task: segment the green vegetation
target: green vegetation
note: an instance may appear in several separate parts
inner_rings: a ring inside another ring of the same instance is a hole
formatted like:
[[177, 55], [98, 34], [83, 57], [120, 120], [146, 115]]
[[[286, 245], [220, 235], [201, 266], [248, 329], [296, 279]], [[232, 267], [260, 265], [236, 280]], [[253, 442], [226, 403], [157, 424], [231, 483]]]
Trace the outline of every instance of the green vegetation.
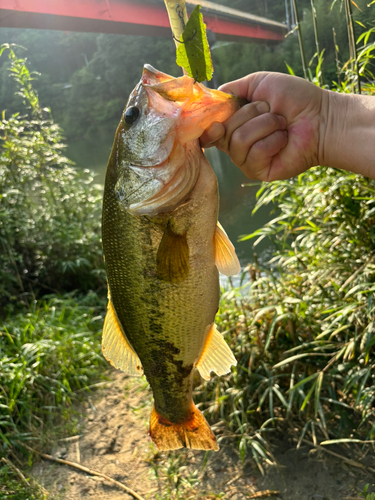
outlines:
[[211, 452], [206, 452], [202, 463], [196, 463], [194, 454], [198, 452], [182, 450], [162, 454], [151, 444], [149, 463], [151, 467], [150, 471], [153, 477], [158, 481], [159, 491], [155, 496], [155, 500], [203, 500], [207, 499], [218, 500], [225, 497], [225, 493], [223, 492], [216, 494], [211, 491], [202, 490], [201, 479], [205, 472], [209, 456]]
[[21, 476], [10, 466], [6, 464], [0, 468], [0, 500], [46, 500], [48, 497], [41, 487], [29, 479], [26, 479], [24, 475]]
[[[304, 439], [329, 445], [351, 442], [374, 446], [375, 440], [375, 299], [375, 217], [375, 181], [358, 175], [338, 170], [315, 167], [293, 179], [262, 184], [254, 212], [271, 203], [276, 207], [276, 217], [256, 232], [241, 239], [257, 238], [254, 245], [269, 237], [276, 249], [269, 268], [260, 269], [257, 262], [248, 269], [250, 281], [244, 274], [241, 287], [231, 289], [223, 294], [218, 316], [219, 322], [238, 361], [238, 365], [229, 378], [216, 378], [197, 389], [201, 406], [217, 425], [223, 439], [236, 438], [242, 458], [250, 451], [262, 472], [262, 461], [271, 462], [273, 458], [269, 450], [267, 437], [275, 428], [298, 429], [298, 447]], [[357, 78], [360, 74], [362, 91], [375, 94], [372, 70], [375, 46], [371, 39], [374, 27], [358, 37], [357, 58], [339, 68], [340, 83], [335, 83], [338, 92], [355, 92], [359, 87]], [[307, 73], [315, 84], [320, 84], [321, 67], [317, 67], [316, 74]]]
[[[100, 246], [101, 189], [88, 171], [80, 173], [64, 155], [62, 131], [52, 118], [50, 109], [40, 103], [35, 84], [54, 104], [54, 113], [62, 119], [70, 139], [94, 136], [102, 127], [112, 130], [129, 91], [139, 78], [139, 61], [148, 61], [167, 72], [178, 74], [167, 41], [150, 39], [143, 44], [133, 37], [113, 37], [90, 35], [47, 35], [68, 52], [77, 47], [91, 59], [87, 65], [56, 69], [60, 82], [42, 76], [38, 84], [12, 46], [4, 45], [2, 51], [9, 56], [0, 76], [5, 83], [0, 100], [15, 93], [9, 82], [17, 86], [16, 98], [10, 97], [0, 125], [0, 312], [5, 319], [0, 327], [0, 456], [23, 456], [22, 441], [43, 443], [50, 439], [52, 423], [62, 433], [74, 430], [77, 423], [70, 404], [99, 379], [104, 364], [98, 349], [104, 309], [105, 278]], [[373, 446], [375, 438], [375, 299], [375, 182], [354, 174], [317, 167], [293, 179], [261, 186], [255, 211], [268, 204], [277, 206], [276, 218], [247, 238], [270, 238], [277, 250], [268, 268], [261, 269], [256, 261], [244, 274], [240, 288], [231, 288], [223, 294], [217, 320], [239, 362], [230, 377], [213, 379], [196, 390], [201, 409], [215, 424], [220, 440], [236, 439], [243, 459], [250, 452], [262, 471], [263, 461], [272, 462], [267, 436], [276, 428], [298, 428], [297, 441], [325, 442], [326, 447], [345, 441]], [[331, 87], [340, 92], [358, 91], [360, 74], [362, 92], [375, 93], [373, 70], [374, 29], [369, 29], [363, 13], [355, 12], [362, 32], [354, 59], [343, 65], [344, 56], [333, 49], [317, 53], [311, 13], [307, 10], [300, 28], [306, 42], [307, 76], [319, 86], [335, 80]], [[223, 78], [228, 80], [257, 69], [284, 69], [282, 53], [298, 74], [303, 74], [295, 35], [290, 35], [282, 48], [271, 49], [253, 45], [229, 45], [216, 48], [213, 54]], [[185, 462], [182, 454], [173, 454], [153, 461], [154, 473], [165, 486], [158, 498], [196, 498], [196, 475], [180, 474]], [[326, 2], [317, 1], [320, 50], [325, 47], [333, 16], [339, 47], [347, 29], [339, 1], [328, 12]], [[37, 484], [33, 490], [19, 482], [16, 472], [3, 462], [0, 471], [0, 499], [44, 498]], [[41, 66], [51, 57], [49, 44], [44, 42], [45, 54], [39, 54]], [[40, 38], [26, 33], [23, 38], [38, 45]], [[226, 62], [236, 53], [238, 64], [229, 68]], [[67, 96], [61, 82], [65, 80], [73, 85]], [[117, 64], [126, 51], [128, 65]], [[364, 498], [372, 496], [364, 489]]]
[[[100, 377], [98, 366], [105, 366], [105, 362], [100, 353], [100, 343], [103, 320], [103, 302], [94, 294], [89, 294], [79, 300], [71, 296], [58, 297], [47, 297], [38, 303], [34, 303], [29, 312], [17, 314], [3, 323], [0, 333], [0, 427], [2, 443], [0, 453], [4, 453], [24, 439], [29, 440], [37, 435], [39, 441], [43, 436], [48, 437], [48, 425], [56, 424], [58, 418], [71, 416], [69, 409], [76, 391], [82, 391]], [[77, 424], [74, 419], [69, 422], [70, 427]]]
[[213, 70], [212, 61], [206, 31], [206, 26], [203, 21], [203, 17], [200, 11], [200, 6], [197, 5], [191, 14], [181, 37], [181, 43], [177, 46], [176, 53], [176, 63], [185, 70], [189, 76], [200, 82], [212, 80]]
[[370, 485], [366, 484], [362, 493], [359, 494], [366, 500], [375, 500], [375, 493], [373, 493], [367, 494]]
[[59, 126], [52, 120], [50, 110], [40, 106], [38, 96], [32, 85], [35, 74], [28, 71], [24, 59], [17, 58], [12, 47], [4, 46], [2, 50], [8, 49], [10, 64], [10, 73], [17, 85], [17, 94], [23, 101], [23, 114], [15, 113], [8, 118], [4, 111], [0, 126], [0, 249], [0, 307], [9, 309], [14, 302], [33, 300], [42, 291], [62, 293], [78, 289], [82, 292], [103, 288], [105, 284], [104, 268], [100, 243], [101, 187], [95, 184], [93, 177], [88, 171], [83, 173], [73, 168], [72, 162], [63, 156], [62, 132]]
[[[17, 93], [23, 102], [23, 111], [7, 117], [4, 112], [0, 126], [0, 308], [4, 320], [0, 327], [0, 457], [26, 453], [19, 443], [36, 440], [36, 446], [58, 434], [74, 431], [79, 421], [72, 413], [71, 404], [91, 385], [100, 378], [106, 365], [100, 353], [100, 342], [104, 310], [105, 281], [100, 243], [101, 188], [95, 184], [92, 174], [76, 171], [71, 162], [62, 155], [63, 148], [61, 130], [53, 121], [48, 108], [41, 108], [37, 94], [31, 84], [35, 74], [29, 73], [24, 60], [17, 57], [13, 47], [4, 44], [0, 52], [7, 51], [10, 62], [10, 71], [17, 87]], [[19, 499], [42, 498], [44, 494], [39, 486], [32, 483], [26, 485], [6, 463], [0, 463], [0, 499]], [[53, 291], [59, 295], [44, 295]]]
[[375, 240], [373, 215], [375, 183], [359, 175], [317, 167], [291, 180], [264, 185], [260, 191], [257, 208], [272, 201], [279, 209], [278, 217], [251, 236], [270, 237], [278, 248], [272, 262], [273, 269], [250, 268], [251, 281], [238, 290], [229, 290], [223, 296], [218, 316], [221, 329], [228, 332], [228, 341], [238, 360], [238, 366], [228, 379], [216, 378], [198, 390], [202, 408], [206, 408], [213, 421], [222, 420], [223, 436], [237, 437], [243, 458], [249, 448], [260, 466], [260, 458], [270, 459], [265, 437], [277, 424], [294, 422], [294, 426], [300, 428], [300, 441], [308, 436], [313, 442], [345, 437], [363, 440], [375, 440], [374, 416], [375, 386], [374, 371], [375, 355], [374, 314]]

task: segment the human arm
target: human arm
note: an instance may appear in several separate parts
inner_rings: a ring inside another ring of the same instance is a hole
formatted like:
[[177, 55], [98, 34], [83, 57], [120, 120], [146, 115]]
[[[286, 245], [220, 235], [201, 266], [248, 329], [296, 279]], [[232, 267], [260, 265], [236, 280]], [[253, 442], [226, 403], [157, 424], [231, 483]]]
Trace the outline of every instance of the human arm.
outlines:
[[320, 139], [319, 148], [319, 164], [354, 172], [375, 180], [375, 97], [366, 95], [342, 94], [324, 90], [324, 102], [322, 109], [319, 135]]
[[255, 103], [244, 106], [223, 124], [214, 123], [201, 138], [201, 142], [204, 147], [215, 145], [229, 155], [234, 163], [249, 177], [269, 181], [293, 177], [315, 165], [324, 165], [353, 171], [375, 179], [375, 97], [341, 94], [321, 89], [303, 79], [284, 74], [260, 72], [222, 86], [220, 90], [234, 94], [253, 102], [261, 101], [268, 104], [269, 111], [260, 115], [250, 116]]

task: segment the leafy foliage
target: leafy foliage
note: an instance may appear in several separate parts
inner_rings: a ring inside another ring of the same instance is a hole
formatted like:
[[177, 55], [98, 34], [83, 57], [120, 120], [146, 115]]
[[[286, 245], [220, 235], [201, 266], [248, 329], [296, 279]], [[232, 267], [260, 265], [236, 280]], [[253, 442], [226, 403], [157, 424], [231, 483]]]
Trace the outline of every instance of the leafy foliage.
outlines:
[[[266, 437], [278, 424], [292, 422], [299, 430], [299, 445], [308, 435], [315, 444], [320, 440], [328, 445], [349, 442], [374, 445], [375, 437], [375, 181], [349, 172], [315, 167], [293, 179], [262, 184], [254, 212], [271, 203], [276, 208], [276, 217], [260, 229], [242, 239], [257, 238], [255, 244], [268, 237], [276, 249], [269, 268], [260, 269], [257, 263], [249, 268], [250, 282], [243, 275], [241, 287], [224, 292], [218, 316], [219, 322], [239, 363], [228, 380], [216, 378], [198, 389], [201, 405], [216, 420], [221, 416], [222, 439], [229, 436], [237, 438], [243, 458], [249, 450], [262, 471], [262, 461], [272, 461]], [[338, 92], [350, 92], [357, 88], [358, 72], [363, 79], [362, 89], [373, 94], [375, 90], [371, 68], [375, 43], [371, 41], [372, 29], [359, 38], [358, 59], [354, 62], [360, 68], [359, 72], [349, 63], [340, 68], [341, 82], [336, 84]], [[312, 79], [318, 85], [320, 81], [317, 74]]]
[[[74, 431], [78, 421], [72, 415], [71, 403], [101, 376], [106, 365], [100, 353], [100, 338], [102, 329], [104, 305], [103, 299], [89, 290], [93, 288], [105, 289], [105, 284], [100, 242], [101, 187], [94, 184], [93, 175], [75, 170], [69, 160], [64, 157], [61, 130], [53, 121], [49, 109], [41, 107], [33, 83], [36, 74], [29, 72], [24, 59], [18, 58], [12, 46], [3, 44], [1, 52], [8, 51], [11, 74], [16, 83], [18, 97], [23, 101], [23, 115], [15, 113], [7, 119], [4, 112], [0, 126], [0, 306], [4, 312], [13, 313], [0, 325], [0, 457], [15, 452], [21, 440], [46, 439], [54, 426], [55, 435], [63, 422], [66, 432]], [[21, 479], [9, 461], [0, 467], [0, 499], [44, 499], [45, 491], [33, 480]], [[34, 297], [52, 290], [60, 293], [77, 288], [85, 296], [75, 299], [72, 294], [63, 296], [45, 296], [43, 301], [37, 302]], [[23, 302], [22, 314], [14, 314]]]
[[[374, 197], [375, 183], [358, 175], [316, 167], [292, 180], [275, 182], [261, 187], [257, 208], [273, 201], [278, 207], [280, 214], [252, 236], [272, 238], [278, 249], [272, 263], [277, 269], [260, 271], [255, 268], [250, 270], [252, 278], [248, 294], [240, 298], [232, 292], [226, 293], [219, 313], [224, 330], [233, 330], [229, 341], [239, 360], [239, 366], [229, 381], [210, 390], [216, 395], [217, 411], [222, 406], [231, 428], [237, 435], [246, 435], [254, 423], [254, 417], [263, 423], [263, 433], [269, 424], [294, 414], [304, 418], [306, 424], [301, 435], [319, 429], [322, 436], [351, 436], [354, 428], [357, 438], [363, 434], [373, 440], [375, 436], [374, 416], [375, 388], [374, 376], [375, 356], [374, 314], [375, 268]], [[242, 314], [238, 316], [239, 303]]]
[[99, 379], [101, 371], [97, 367], [104, 366], [105, 362], [100, 354], [100, 341], [103, 319], [103, 302], [94, 294], [90, 294], [78, 302], [72, 295], [61, 298], [47, 297], [42, 302], [34, 303], [28, 314], [18, 314], [3, 323], [0, 329], [0, 419], [1, 453], [5, 453], [9, 448], [16, 445], [16, 441], [43, 435], [46, 431], [45, 423], [53, 424], [57, 422], [57, 417], [72, 415], [68, 409], [78, 390], [85, 389], [94, 381]]
[[4, 306], [7, 301], [21, 298], [27, 300], [42, 290], [64, 292], [79, 288], [82, 292], [105, 286], [100, 237], [101, 187], [95, 184], [93, 176], [87, 171], [83, 173], [73, 168], [72, 162], [63, 156], [62, 132], [58, 125], [53, 122], [49, 108], [41, 108], [37, 94], [33, 87], [32, 82], [36, 75], [29, 72], [24, 59], [18, 59], [12, 46], [6, 45], [2, 50], [8, 50], [11, 74], [17, 85], [17, 93], [23, 100], [24, 114], [16, 113], [7, 118], [4, 112], [0, 126], [0, 304]]
[[177, 64], [186, 70], [189, 76], [195, 79], [195, 81], [201, 82], [205, 80], [209, 81], [212, 77], [213, 71], [212, 61], [206, 33], [206, 26], [203, 21], [203, 17], [200, 11], [200, 7], [198, 4], [193, 11], [190, 16], [182, 35], [181, 43], [177, 46], [176, 59]]
[[25, 481], [20, 481], [20, 477], [14, 469], [7, 464], [4, 464], [0, 469], [0, 500], [47, 500], [48, 497], [41, 487], [36, 481], [25, 478]]

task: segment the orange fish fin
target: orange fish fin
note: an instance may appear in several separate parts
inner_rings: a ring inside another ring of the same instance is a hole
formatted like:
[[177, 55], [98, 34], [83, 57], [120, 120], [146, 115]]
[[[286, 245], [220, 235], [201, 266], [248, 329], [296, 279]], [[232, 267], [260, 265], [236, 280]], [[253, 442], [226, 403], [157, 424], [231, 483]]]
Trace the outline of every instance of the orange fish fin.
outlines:
[[213, 450], [217, 451], [219, 448], [215, 436], [205, 418], [192, 401], [190, 416], [185, 422], [176, 424], [170, 422], [159, 415], [153, 406], [150, 421], [150, 437], [160, 450], [170, 450], [182, 448], [188, 448], [202, 450]]
[[227, 276], [231, 276], [240, 273], [241, 267], [233, 245], [229, 239], [223, 228], [219, 222], [217, 222], [217, 226], [215, 232], [214, 239], [215, 259], [215, 263], [220, 273], [221, 273]]
[[174, 233], [169, 223], [166, 228], [158, 249], [157, 256], [157, 274], [158, 278], [170, 283], [178, 283], [186, 279], [189, 274], [189, 251], [186, 233], [181, 235]]
[[121, 370], [131, 375], [142, 375], [143, 371], [141, 363], [137, 355], [131, 346], [119, 321], [115, 310], [110, 298], [109, 299], [103, 330], [102, 345], [102, 352], [107, 361], [116, 368]]
[[213, 323], [210, 329], [201, 355], [195, 367], [199, 370], [200, 375], [206, 380], [210, 380], [210, 372], [212, 371], [220, 376], [229, 373], [232, 365], [236, 366], [237, 362], [231, 350], [221, 334], [217, 329], [215, 323]]

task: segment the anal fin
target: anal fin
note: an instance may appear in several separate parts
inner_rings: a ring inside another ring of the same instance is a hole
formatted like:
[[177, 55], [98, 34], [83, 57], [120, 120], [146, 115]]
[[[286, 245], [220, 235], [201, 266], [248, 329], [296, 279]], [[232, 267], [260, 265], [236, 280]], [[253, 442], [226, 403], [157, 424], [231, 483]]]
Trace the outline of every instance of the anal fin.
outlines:
[[188, 448], [202, 450], [213, 450], [217, 451], [219, 448], [215, 436], [205, 418], [192, 401], [190, 413], [186, 421], [179, 423], [173, 423], [160, 416], [153, 406], [150, 421], [150, 437], [160, 450], [170, 450], [182, 448]]
[[220, 273], [221, 273], [227, 276], [231, 276], [240, 273], [241, 267], [233, 245], [220, 223], [218, 220], [214, 237], [215, 263]]
[[186, 234], [176, 234], [172, 229], [168, 223], [158, 249], [157, 256], [157, 274], [158, 278], [170, 283], [178, 283], [186, 279], [189, 274], [189, 251]]
[[220, 376], [229, 373], [232, 365], [236, 366], [237, 362], [231, 350], [221, 334], [217, 329], [215, 323], [213, 323], [209, 331], [203, 351], [195, 367], [199, 370], [200, 375], [206, 380], [210, 380], [210, 372], [212, 371]]
[[109, 298], [103, 330], [102, 345], [102, 351], [104, 356], [114, 367], [123, 371], [131, 375], [137, 375], [139, 376], [143, 374], [143, 369], [139, 358], [130, 344], [120, 323], [110, 297]]

